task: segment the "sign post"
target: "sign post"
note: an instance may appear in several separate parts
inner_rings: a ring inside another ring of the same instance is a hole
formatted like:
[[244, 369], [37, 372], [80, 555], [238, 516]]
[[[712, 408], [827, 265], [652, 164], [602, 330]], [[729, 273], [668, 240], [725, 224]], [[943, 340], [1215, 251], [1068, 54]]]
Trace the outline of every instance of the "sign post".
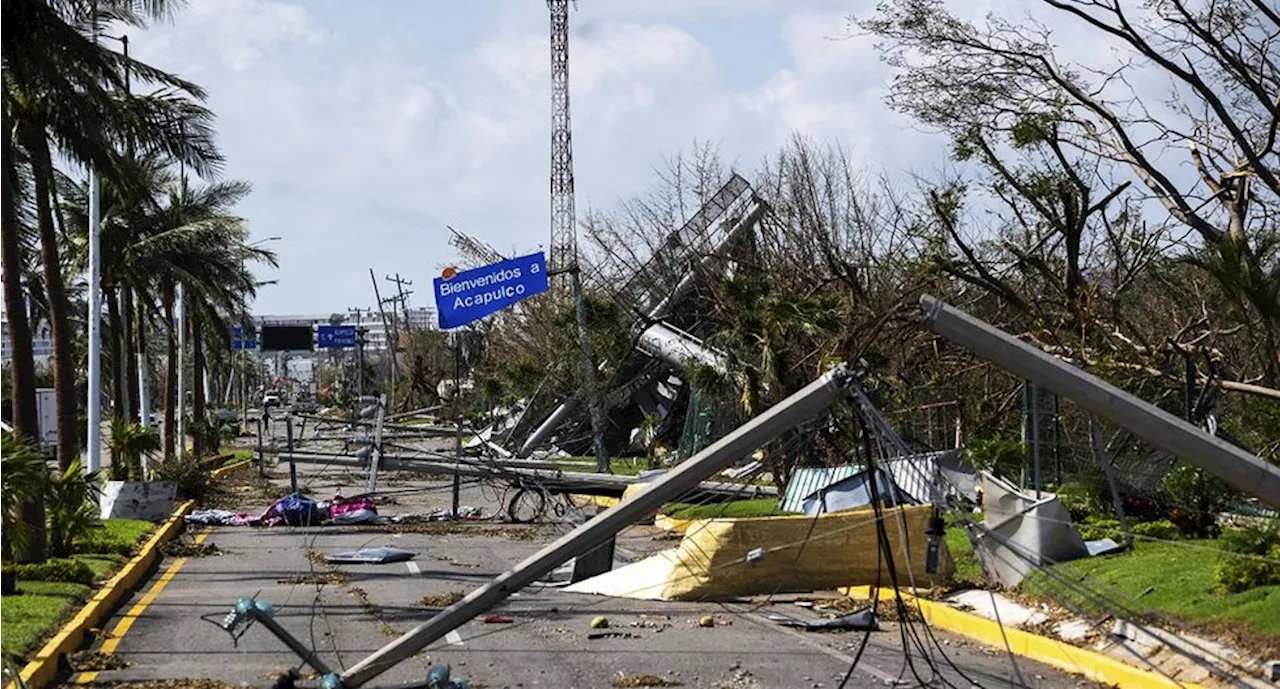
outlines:
[[[544, 254], [540, 252], [460, 272], [448, 267], [441, 277], [435, 278], [433, 286], [440, 328], [446, 330], [456, 329], [495, 313], [524, 299], [548, 291], [548, 279]], [[462, 390], [461, 375], [461, 333], [453, 332], [455, 366], [454, 398], [456, 416], [455, 461], [452, 489], [452, 512], [454, 519], [458, 516], [460, 497], [460, 476], [456, 469], [462, 462], [462, 417], [459, 402]]]

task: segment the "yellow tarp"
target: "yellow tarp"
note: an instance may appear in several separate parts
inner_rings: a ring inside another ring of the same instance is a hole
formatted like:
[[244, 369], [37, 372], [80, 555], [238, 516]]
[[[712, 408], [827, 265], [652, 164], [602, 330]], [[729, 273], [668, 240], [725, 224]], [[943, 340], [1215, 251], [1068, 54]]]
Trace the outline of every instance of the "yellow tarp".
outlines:
[[[706, 600], [785, 592], [806, 592], [877, 583], [878, 535], [872, 508], [864, 508], [817, 517], [795, 516], [742, 519], [708, 519], [691, 522], [676, 552], [662, 597], [669, 600]], [[936, 575], [924, 572], [928, 539], [925, 530], [933, 509], [930, 505], [884, 509], [885, 528], [898, 575], [898, 585], [928, 587], [942, 582], [950, 575], [953, 565], [943, 542]], [[768, 551], [763, 560], [747, 562], [747, 554], [758, 547]], [[891, 583], [886, 569], [878, 581], [883, 585]]]

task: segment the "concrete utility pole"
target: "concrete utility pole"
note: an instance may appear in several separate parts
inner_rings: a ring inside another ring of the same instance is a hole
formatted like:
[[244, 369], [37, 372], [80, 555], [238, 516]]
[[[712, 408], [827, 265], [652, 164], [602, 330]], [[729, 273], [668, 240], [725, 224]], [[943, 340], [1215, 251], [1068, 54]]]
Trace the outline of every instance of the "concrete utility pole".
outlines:
[[364, 397], [364, 350], [365, 340], [362, 325], [362, 310], [359, 308], [349, 308], [347, 312], [355, 314], [356, 328], [357, 358], [357, 397]]
[[414, 629], [348, 669], [341, 675], [341, 687], [355, 689], [394, 666], [553, 570], [573, 557], [584, 555], [612, 539], [621, 529], [642, 519], [663, 504], [680, 499], [702, 481], [786, 432], [818, 416], [842, 399], [848, 399], [851, 375], [842, 364], [716, 442], [658, 480], [643, 492], [601, 513]]
[[[102, 318], [101, 287], [101, 192], [99, 179], [95, 167], [90, 165], [88, 171], [89, 214], [88, 241], [89, 270], [88, 285], [87, 422], [87, 459], [84, 468], [87, 473], [101, 470], [101, 438], [102, 434], [101, 413], [101, 322]], [[93, 9], [92, 39], [96, 47], [99, 37], [95, 1]]]
[[1105, 382], [931, 296], [925, 295], [920, 298], [925, 327], [1018, 376], [1070, 399], [1084, 409], [1124, 427], [1147, 442], [1213, 474], [1238, 490], [1256, 497], [1273, 508], [1280, 508], [1280, 467], [1275, 466]]
[[186, 383], [185, 353], [186, 343], [186, 311], [185, 290], [182, 283], [177, 283], [176, 288], [175, 304], [177, 311], [177, 374], [176, 437], [176, 455], [179, 460], [185, 457], [185, 407]]
[[395, 393], [396, 371], [397, 367], [396, 360], [396, 347], [398, 343], [398, 334], [395, 322], [395, 314], [393, 309], [390, 320], [384, 307], [385, 303], [382, 298], [372, 268], [370, 268], [370, 275], [373, 286], [378, 307], [384, 329], [384, 337], [387, 341], [386, 353], [388, 357], [389, 369], [389, 392], [387, 396], [390, 404], [394, 407]]
[[412, 290], [407, 291], [403, 288], [407, 285], [411, 286], [413, 284], [411, 280], [404, 279], [398, 272], [393, 276], [385, 276], [386, 280], [396, 285], [398, 294], [398, 299], [405, 318], [405, 327], [406, 331], [412, 331], [412, 324], [407, 300], [409, 295], [413, 294]]

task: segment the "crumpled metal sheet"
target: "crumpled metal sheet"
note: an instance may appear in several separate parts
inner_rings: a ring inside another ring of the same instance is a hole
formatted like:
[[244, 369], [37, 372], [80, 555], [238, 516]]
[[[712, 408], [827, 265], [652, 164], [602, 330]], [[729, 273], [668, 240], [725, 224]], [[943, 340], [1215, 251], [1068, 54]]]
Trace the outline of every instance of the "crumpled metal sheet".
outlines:
[[324, 558], [326, 562], [337, 564], [379, 564], [392, 563], [410, 560], [415, 557], [416, 553], [393, 547], [376, 547], [344, 552], [327, 555]]
[[1055, 494], [1041, 491], [1039, 498], [987, 472], [981, 474], [985, 530], [978, 532], [976, 553], [988, 574], [994, 576], [998, 583], [1006, 587], [1016, 587], [1028, 573], [1040, 566], [1087, 557], [1089, 551], [1065, 508]]

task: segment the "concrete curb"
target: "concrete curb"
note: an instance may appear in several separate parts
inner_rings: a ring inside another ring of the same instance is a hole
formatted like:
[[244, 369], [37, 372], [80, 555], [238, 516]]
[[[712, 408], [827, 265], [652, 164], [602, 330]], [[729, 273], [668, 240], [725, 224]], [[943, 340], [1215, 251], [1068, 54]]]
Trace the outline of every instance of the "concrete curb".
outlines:
[[[42, 689], [57, 676], [60, 660], [66, 654], [74, 652], [82, 645], [87, 630], [108, 618], [122, 598], [130, 594], [160, 557], [159, 548], [178, 534], [183, 526], [183, 519], [194, 507], [196, 501], [186, 501], [178, 506], [172, 514], [151, 536], [136, 555], [131, 559], [39, 650], [35, 656], [20, 672], [21, 681], [30, 689]], [[212, 470], [211, 475], [215, 480], [233, 471], [251, 465], [252, 459]]]
[[620, 498], [579, 494], [570, 494], [570, 497], [580, 506], [589, 506], [593, 505], [607, 508], [615, 506], [621, 502]]
[[188, 501], [179, 505], [175, 511], [152, 535], [137, 554], [96, 593], [38, 652], [19, 674], [28, 689], [41, 689], [52, 681], [57, 675], [61, 658], [79, 648], [87, 630], [108, 617], [121, 599], [141, 581], [159, 557], [159, 547], [179, 533], [183, 523], [183, 518], [194, 506], [194, 501]]
[[[1176, 681], [1156, 672], [1132, 666], [1114, 658], [1061, 641], [1011, 627], [1003, 627], [992, 620], [959, 610], [946, 604], [913, 596], [903, 592], [903, 597], [915, 603], [925, 621], [933, 626], [1000, 650], [1009, 650], [1016, 655], [1037, 661], [1069, 673], [1083, 676], [1096, 682], [1125, 689], [1208, 689], [1203, 685]], [[870, 599], [870, 587], [852, 587], [841, 591], [854, 598]], [[893, 590], [881, 588], [879, 592], [880, 600], [894, 600]]]
[[211, 478], [218, 479], [236, 470], [250, 466], [254, 460], [250, 458], [233, 464], [223, 466], [211, 472]]
[[654, 526], [669, 532], [683, 535], [687, 530], [690, 524], [698, 520], [692, 519], [675, 518], [661, 513], [654, 518]]

